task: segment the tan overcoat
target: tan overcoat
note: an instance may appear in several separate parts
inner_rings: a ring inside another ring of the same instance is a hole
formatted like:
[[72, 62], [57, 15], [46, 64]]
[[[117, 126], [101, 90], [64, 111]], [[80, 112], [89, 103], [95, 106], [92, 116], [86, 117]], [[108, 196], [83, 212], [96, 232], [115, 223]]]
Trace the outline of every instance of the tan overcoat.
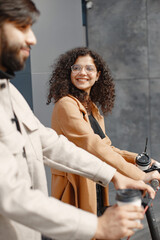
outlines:
[[[66, 136], [69, 140], [73, 142], [78, 146], [88, 151], [102, 160], [108, 163], [117, 169], [121, 173], [125, 175], [134, 179], [141, 179], [145, 174], [134, 165], [135, 159], [137, 154], [126, 151], [120, 150], [112, 146], [111, 145], [111, 141], [107, 136], [102, 140], [98, 135], [94, 133], [90, 125], [87, 113], [83, 105], [74, 97], [69, 95], [60, 99], [55, 105], [53, 110], [52, 117], [52, 127], [58, 134], [62, 134]], [[52, 169], [52, 196], [62, 200], [64, 202], [69, 203], [77, 207], [88, 211], [96, 214], [97, 205], [96, 198], [96, 186], [94, 182], [90, 180], [80, 176], [74, 174], [61, 172], [54, 169]], [[101, 116], [98, 109], [94, 104], [92, 113], [105, 133], [104, 119], [102, 115]], [[104, 203], [108, 205], [108, 189], [104, 187]]]

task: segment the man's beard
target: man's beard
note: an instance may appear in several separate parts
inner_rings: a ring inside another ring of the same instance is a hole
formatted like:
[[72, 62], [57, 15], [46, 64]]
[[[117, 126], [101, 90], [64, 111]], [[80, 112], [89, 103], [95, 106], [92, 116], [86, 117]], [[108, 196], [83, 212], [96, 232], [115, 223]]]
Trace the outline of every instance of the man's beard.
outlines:
[[9, 71], [14, 72], [14, 71], [18, 71], [24, 68], [27, 57], [20, 57], [20, 50], [22, 46], [20, 46], [20, 44], [9, 45], [9, 39], [6, 38], [5, 33], [6, 32], [2, 31], [1, 40], [1, 65]]

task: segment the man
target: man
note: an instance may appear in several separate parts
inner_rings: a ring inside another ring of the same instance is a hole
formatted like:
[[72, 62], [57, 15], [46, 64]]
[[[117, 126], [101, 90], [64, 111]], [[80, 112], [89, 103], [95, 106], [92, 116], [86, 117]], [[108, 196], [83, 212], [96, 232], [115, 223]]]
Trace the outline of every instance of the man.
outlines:
[[[146, 190], [154, 197], [154, 191], [142, 181], [137, 181], [127, 178], [116, 172], [116, 170], [85, 151], [77, 147], [62, 136], [58, 136], [52, 129], [48, 129], [43, 126], [34, 115], [24, 99], [8, 80], [14, 76], [13, 72], [22, 69], [30, 52], [30, 46], [36, 44], [36, 39], [31, 29], [32, 24], [40, 14], [31, 0], [0, 0], [0, 107], [0, 212], [0, 240], [40, 240], [42, 234], [55, 239], [86, 239], [90, 239], [93, 237], [101, 239], [116, 239], [127, 236], [132, 235], [134, 228], [142, 229], [142, 225], [134, 220], [143, 218], [143, 209], [139, 207], [122, 207], [114, 206], [107, 209], [103, 215], [98, 218], [94, 215], [63, 203], [53, 198], [47, 197], [47, 187], [44, 167], [44, 163], [53, 168], [68, 172], [72, 172], [89, 178], [106, 186], [112, 180], [117, 188], [133, 187]], [[150, 178], [160, 178], [158, 173], [154, 173]]]

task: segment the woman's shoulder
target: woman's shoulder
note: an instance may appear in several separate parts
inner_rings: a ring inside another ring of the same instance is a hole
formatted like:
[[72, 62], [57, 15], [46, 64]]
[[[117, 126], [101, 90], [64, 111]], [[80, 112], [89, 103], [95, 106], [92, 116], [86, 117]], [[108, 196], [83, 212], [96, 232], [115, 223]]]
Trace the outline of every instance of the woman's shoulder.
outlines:
[[65, 96], [58, 100], [55, 105], [59, 106], [64, 105], [62, 106], [70, 104], [78, 105], [76, 104], [81, 105], [80, 101], [76, 98], [70, 95], [66, 95], [68, 96]]
[[71, 95], [66, 95], [68, 96], [65, 96], [60, 99], [56, 102], [55, 107], [57, 110], [62, 109], [71, 109], [69, 110], [79, 109], [79, 111], [83, 111], [84, 113], [85, 109], [84, 106], [82, 104], [78, 99]]

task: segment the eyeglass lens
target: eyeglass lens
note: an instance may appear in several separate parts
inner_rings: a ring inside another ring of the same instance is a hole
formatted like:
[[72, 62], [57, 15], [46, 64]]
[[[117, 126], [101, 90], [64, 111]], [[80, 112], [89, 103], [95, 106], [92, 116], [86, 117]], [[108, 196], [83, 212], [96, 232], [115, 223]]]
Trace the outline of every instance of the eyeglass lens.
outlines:
[[85, 68], [85, 71], [88, 72], [95, 72], [96, 70], [96, 68], [92, 65], [87, 65], [83, 67], [83, 66], [75, 64], [76, 65], [72, 65], [71, 68], [72, 72], [78, 72], [82, 71], [83, 68]]

